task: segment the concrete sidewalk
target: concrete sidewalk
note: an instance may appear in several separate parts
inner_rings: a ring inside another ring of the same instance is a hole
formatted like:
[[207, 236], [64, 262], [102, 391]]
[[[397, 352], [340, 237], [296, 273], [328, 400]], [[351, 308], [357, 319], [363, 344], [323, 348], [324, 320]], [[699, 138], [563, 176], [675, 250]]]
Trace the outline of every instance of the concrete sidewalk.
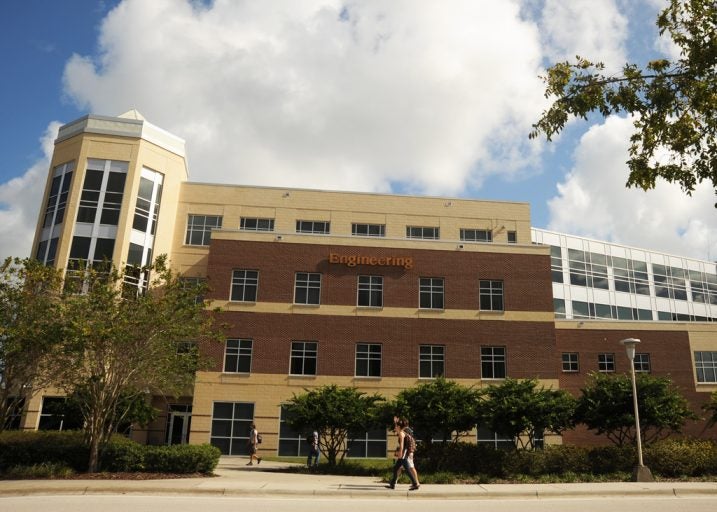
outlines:
[[148, 494], [293, 497], [297, 499], [321, 497], [344, 498], [449, 499], [474, 499], [478, 500], [505, 499], [572, 498], [610, 496], [661, 496], [665, 497], [707, 495], [717, 496], [717, 482], [618, 483], [580, 484], [543, 484], [423, 485], [416, 491], [408, 491], [408, 484], [399, 485], [396, 490], [389, 490], [376, 477], [357, 477], [296, 474], [279, 472], [289, 464], [263, 460], [262, 465], [246, 466], [247, 458], [222, 457], [215, 477], [157, 480], [0, 480], [0, 496], [44, 494]]

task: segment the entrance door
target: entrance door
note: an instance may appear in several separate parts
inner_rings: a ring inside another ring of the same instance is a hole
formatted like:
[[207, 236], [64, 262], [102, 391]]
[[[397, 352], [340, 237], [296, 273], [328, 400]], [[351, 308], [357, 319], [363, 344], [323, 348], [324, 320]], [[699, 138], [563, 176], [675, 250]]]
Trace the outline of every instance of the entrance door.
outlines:
[[170, 404], [169, 409], [166, 440], [168, 445], [179, 444], [187, 444], [191, 421], [191, 405], [175, 404]]

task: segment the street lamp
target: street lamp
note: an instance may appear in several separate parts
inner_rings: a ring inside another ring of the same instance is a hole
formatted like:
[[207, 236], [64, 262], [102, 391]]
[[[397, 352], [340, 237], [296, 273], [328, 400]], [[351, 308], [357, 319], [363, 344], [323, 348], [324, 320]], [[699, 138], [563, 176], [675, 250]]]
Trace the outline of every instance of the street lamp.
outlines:
[[633, 475], [633, 481], [640, 482], [650, 482], [655, 481], [649, 468], [644, 465], [643, 460], [638, 405], [637, 391], [634, 365], [635, 349], [640, 340], [635, 338], [628, 338], [620, 341], [621, 344], [625, 346], [626, 351], [630, 364], [630, 371], [632, 387], [635, 422], [637, 450], [638, 454], [638, 465], [634, 468]]

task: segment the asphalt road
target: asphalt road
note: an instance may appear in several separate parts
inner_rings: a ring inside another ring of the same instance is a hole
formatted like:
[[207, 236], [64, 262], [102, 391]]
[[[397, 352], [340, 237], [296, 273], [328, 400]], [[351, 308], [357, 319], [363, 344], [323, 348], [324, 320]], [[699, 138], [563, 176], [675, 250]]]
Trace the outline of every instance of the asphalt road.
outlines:
[[252, 498], [248, 497], [192, 496], [84, 495], [33, 495], [13, 497], [0, 497], [0, 510], [4, 512], [32, 512], [41, 511], [64, 512], [126, 512], [130, 510], [134, 512], [195, 512], [199, 510], [210, 510], [214, 512], [251, 512], [255, 511], [288, 512], [350, 512], [410, 510], [414, 512], [474, 512], [481, 510], [496, 512], [602, 512], [649, 510], [655, 512], [714, 512], [717, 508], [717, 497], [600, 497], [580, 499], [506, 499], [484, 500], [420, 500], [403, 497], [374, 499], [305, 497], [301, 498]]

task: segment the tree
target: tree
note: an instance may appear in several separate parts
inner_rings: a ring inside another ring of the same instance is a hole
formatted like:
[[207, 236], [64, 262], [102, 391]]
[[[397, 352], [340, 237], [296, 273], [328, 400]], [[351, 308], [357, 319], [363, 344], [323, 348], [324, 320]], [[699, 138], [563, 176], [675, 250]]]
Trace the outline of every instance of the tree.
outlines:
[[[626, 64], [619, 75], [605, 75], [604, 64], [577, 57], [573, 64], [567, 61], [555, 64], [547, 70], [545, 96], [555, 100], [533, 127], [530, 138], [544, 134], [548, 140], [561, 131], [571, 116], [587, 119], [589, 113], [596, 112], [604, 117], [618, 113], [634, 114], [634, 128], [627, 163], [630, 171], [626, 186], [637, 186], [647, 190], [654, 188], [657, 178], [678, 183], [689, 196], [698, 183], [708, 179], [717, 188], [717, 7], [713, 0], [670, 0], [669, 6], [658, 15], [657, 24], [661, 36], [669, 35], [680, 50], [680, 58], [673, 61], [661, 58], [649, 62], [642, 68], [636, 64]], [[668, 158], [656, 158], [666, 152]]]
[[[598, 435], [604, 435], [616, 445], [634, 444], [636, 439], [634, 410], [631, 379], [626, 375], [612, 376], [593, 372], [589, 378], [587, 386], [581, 390], [576, 413], [576, 422], [584, 424]], [[636, 377], [641, 438], [643, 442], [648, 443], [668, 436], [672, 433], [679, 433], [687, 420], [699, 419], [689, 408], [686, 400], [668, 377], [657, 377], [639, 372]]]
[[328, 464], [332, 466], [336, 465], [339, 454], [341, 454], [340, 462], [344, 459], [349, 433], [364, 432], [378, 425], [377, 416], [377, 406], [384, 399], [377, 395], [368, 395], [353, 388], [342, 388], [335, 385], [330, 385], [307, 391], [300, 395], [296, 395], [286, 404], [287, 422], [292, 429], [301, 432], [318, 431], [320, 450], [326, 457]]
[[437, 433], [444, 442], [452, 439], [454, 433], [456, 442], [461, 435], [471, 430], [476, 424], [480, 415], [480, 408], [482, 392], [471, 387], [466, 387], [452, 381], [440, 377], [427, 383], [421, 384], [413, 388], [402, 390], [397, 396], [395, 401], [387, 406], [396, 415], [407, 418], [420, 439], [429, 444]]
[[60, 339], [61, 325], [59, 321], [61, 281], [60, 273], [51, 267], [47, 267], [33, 259], [7, 258], [0, 267], [0, 432], [11, 425], [13, 418], [18, 416], [27, 400], [39, 389], [48, 384], [52, 377], [45, 364], [47, 359]]
[[541, 388], [537, 390], [538, 382], [534, 379], [517, 380], [507, 379], [499, 385], [491, 386], [486, 390], [486, 426], [497, 433], [513, 439], [516, 448], [533, 449], [536, 445], [536, 435], [541, 435], [546, 431], [559, 434], [575, 425], [573, 420], [576, 403], [575, 399], [566, 391]]
[[717, 423], [717, 391], [713, 391], [710, 396], [710, 401], [702, 406], [702, 409], [710, 415], [707, 419], [707, 422], [705, 428], [710, 428], [714, 427]]
[[90, 449], [89, 472], [97, 471], [100, 454], [113, 432], [131, 415], [137, 411], [136, 402], [151, 393], [178, 396], [191, 390], [196, 372], [206, 364], [199, 355], [195, 345], [187, 345], [186, 341], [197, 341], [201, 338], [219, 338], [213, 329], [212, 317], [204, 312], [204, 304], [194, 300], [202, 291], [188, 286], [166, 266], [166, 259], [162, 256], [150, 267], [142, 270], [155, 276], [145, 293], [137, 293], [137, 287], [122, 287], [124, 276], [112, 266], [105, 272], [88, 268], [67, 284], [78, 283], [86, 293], [66, 294], [63, 301], [64, 338], [60, 347], [54, 354], [52, 368], [58, 385], [74, 398], [84, 420], [86, 437]]

